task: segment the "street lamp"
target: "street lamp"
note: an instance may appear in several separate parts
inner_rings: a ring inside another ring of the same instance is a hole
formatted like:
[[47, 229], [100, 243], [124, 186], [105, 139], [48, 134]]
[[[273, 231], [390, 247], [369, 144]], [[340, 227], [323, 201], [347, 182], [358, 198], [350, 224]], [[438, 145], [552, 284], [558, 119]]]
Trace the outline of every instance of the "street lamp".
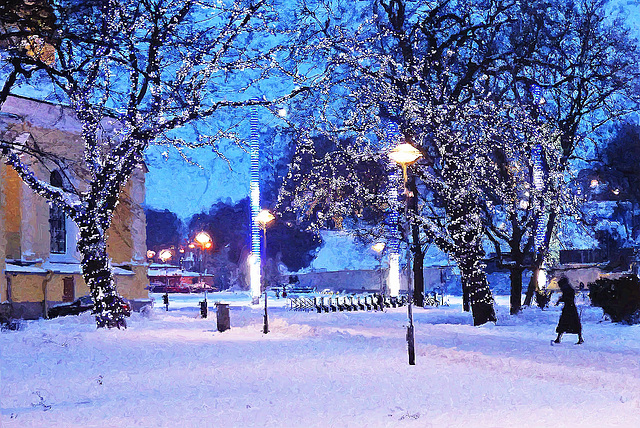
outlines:
[[[213, 242], [210, 236], [207, 232], [201, 231], [195, 236], [194, 240], [194, 244], [200, 248], [199, 268], [200, 276], [200, 281], [202, 286], [203, 258], [205, 253], [204, 251], [212, 248]], [[204, 290], [204, 301], [205, 315], [206, 317], [207, 299], [207, 288], [205, 283]]]
[[[411, 273], [411, 258], [409, 242], [409, 233], [408, 202], [410, 194], [407, 188], [407, 167], [417, 161], [422, 155], [419, 150], [407, 143], [403, 143], [394, 148], [389, 154], [390, 159], [402, 166], [404, 183], [405, 205], [405, 232], [407, 239], [407, 271]], [[407, 338], [409, 362], [410, 365], [415, 365], [415, 349], [414, 330], [412, 308], [413, 290], [411, 278], [409, 276], [408, 287], [408, 317]]]
[[262, 265], [262, 273], [261, 277], [264, 284], [264, 318], [263, 333], [267, 334], [269, 330], [268, 327], [267, 299], [267, 292], [266, 279], [264, 269], [264, 261], [266, 258], [267, 238], [266, 231], [267, 226], [276, 218], [272, 213], [263, 208], [255, 218], [255, 220], [259, 225], [263, 231], [263, 257], [261, 257]]
[[212, 240], [210, 236], [207, 232], [202, 231], [195, 236], [194, 241], [195, 246], [200, 247], [199, 270], [201, 273], [202, 271], [203, 258], [204, 250], [208, 250], [212, 248], [213, 244]]
[[422, 156], [421, 152], [414, 147], [408, 143], [403, 143], [394, 148], [389, 154], [389, 156], [393, 161], [397, 163], [402, 167], [404, 180], [405, 192], [407, 191], [406, 185], [407, 183], [407, 167], [411, 165], [417, 161]]
[[159, 252], [158, 257], [163, 263], [165, 263], [170, 259], [171, 259], [173, 255], [171, 251], [167, 249], [164, 249]]

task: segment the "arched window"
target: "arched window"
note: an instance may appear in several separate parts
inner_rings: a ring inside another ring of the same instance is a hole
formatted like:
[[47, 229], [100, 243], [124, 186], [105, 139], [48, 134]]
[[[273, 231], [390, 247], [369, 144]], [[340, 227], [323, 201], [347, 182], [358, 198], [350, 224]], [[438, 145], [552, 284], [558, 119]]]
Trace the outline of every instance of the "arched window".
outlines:
[[[50, 228], [50, 249], [51, 253], [63, 254], [66, 253], [66, 218], [63, 209], [54, 204], [50, 204], [49, 220]], [[50, 184], [56, 187], [63, 188], [63, 180], [59, 171], [52, 171], [50, 178]]]

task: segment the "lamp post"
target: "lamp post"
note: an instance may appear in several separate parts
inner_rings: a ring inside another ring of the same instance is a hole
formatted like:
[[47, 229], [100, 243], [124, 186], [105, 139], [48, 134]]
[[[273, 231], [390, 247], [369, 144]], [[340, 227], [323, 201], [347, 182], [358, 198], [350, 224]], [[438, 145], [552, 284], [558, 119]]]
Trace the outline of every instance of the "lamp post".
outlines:
[[[397, 163], [402, 167], [404, 184], [405, 204], [405, 232], [407, 239], [407, 271], [410, 272], [411, 258], [409, 242], [409, 233], [408, 202], [410, 194], [407, 188], [407, 167], [417, 161], [423, 155], [414, 147], [407, 143], [403, 143], [394, 148], [389, 154], [390, 159]], [[407, 337], [409, 365], [415, 365], [415, 348], [414, 331], [412, 307], [413, 291], [411, 278], [409, 276], [408, 287], [408, 318]]]
[[[200, 249], [199, 268], [198, 270], [200, 274], [200, 282], [202, 282], [203, 258], [206, 250], [212, 249], [213, 242], [210, 236], [207, 232], [202, 231], [197, 234], [194, 239], [194, 244]], [[205, 309], [207, 306], [207, 290], [205, 285], [204, 290], [204, 299]]]
[[267, 226], [276, 218], [272, 213], [265, 209], [263, 209], [256, 217], [255, 219], [263, 231], [263, 257], [261, 257], [262, 265], [262, 273], [261, 277], [264, 285], [264, 318], [263, 333], [267, 334], [269, 330], [268, 325], [267, 298], [267, 287], [265, 274], [264, 269], [264, 261], [266, 258], [267, 238], [266, 231]]

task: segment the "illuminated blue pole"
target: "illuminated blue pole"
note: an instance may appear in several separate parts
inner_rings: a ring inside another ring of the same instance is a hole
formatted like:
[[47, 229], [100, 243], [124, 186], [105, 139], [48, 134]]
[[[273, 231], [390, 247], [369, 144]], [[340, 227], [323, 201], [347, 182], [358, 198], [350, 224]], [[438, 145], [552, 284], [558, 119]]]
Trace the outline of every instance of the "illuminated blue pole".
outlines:
[[[390, 160], [393, 165], [391, 172], [388, 177], [388, 183], [389, 187], [388, 194], [388, 201], [391, 208], [388, 217], [389, 235], [389, 269], [387, 282], [390, 296], [399, 296], [400, 288], [400, 256], [399, 247], [400, 241], [397, 237], [397, 230], [399, 222], [399, 214], [397, 209], [398, 199], [398, 188], [396, 184], [398, 180], [397, 171], [397, 166]], [[387, 123], [385, 137], [387, 147], [392, 147], [396, 145], [399, 134], [399, 130], [398, 125], [391, 121]]]
[[250, 129], [251, 133], [250, 142], [251, 167], [250, 188], [251, 216], [251, 253], [249, 258], [250, 280], [250, 285], [252, 300], [252, 304], [258, 304], [261, 291], [261, 260], [260, 229], [258, 224], [256, 218], [260, 211], [260, 189], [259, 185], [260, 169], [260, 152], [258, 128], [258, 115], [257, 106], [251, 106]]

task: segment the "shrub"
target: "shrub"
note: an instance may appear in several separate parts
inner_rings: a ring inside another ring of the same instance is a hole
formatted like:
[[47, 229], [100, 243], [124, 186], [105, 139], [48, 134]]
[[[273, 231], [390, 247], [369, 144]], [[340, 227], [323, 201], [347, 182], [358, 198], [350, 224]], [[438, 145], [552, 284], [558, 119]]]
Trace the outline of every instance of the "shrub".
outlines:
[[550, 303], [552, 293], [551, 291], [541, 290], [537, 290], [535, 294], [535, 296], [536, 302], [540, 309], [544, 309], [548, 307], [549, 301]]
[[636, 324], [640, 323], [640, 282], [637, 276], [633, 275], [626, 275], [616, 279], [610, 279], [602, 278], [588, 285], [589, 289], [589, 296], [593, 306], [601, 307], [606, 315], [610, 317], [613, 322], [619, 322], [627, 324]]

